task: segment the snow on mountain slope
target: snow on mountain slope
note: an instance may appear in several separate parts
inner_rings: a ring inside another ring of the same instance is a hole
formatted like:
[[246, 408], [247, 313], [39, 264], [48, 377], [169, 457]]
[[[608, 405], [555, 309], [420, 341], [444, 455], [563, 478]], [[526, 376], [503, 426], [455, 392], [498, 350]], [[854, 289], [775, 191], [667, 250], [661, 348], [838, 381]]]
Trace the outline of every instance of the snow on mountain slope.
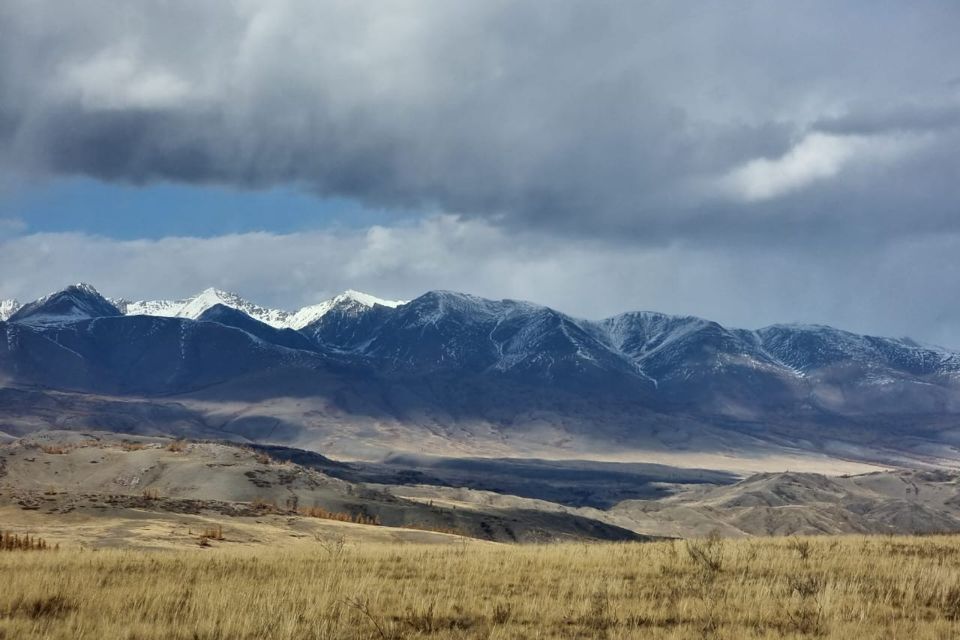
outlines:
[[212, 288], [208, 288], [196, 295], [182, 300], [129, 301], [121, 299], [113, 302], [127, 315], [144, 315], [196, 319], [217, 304], [239, 310], [257, 320], [276, 328], [290, 328], [298, 330], [317, 320], [334, 308], [360, 312], [380, 305], [392, 308], [404, 303], [403, 301], [384, 300], [365, 293], [349, 290], [333, 298], [314, 305], [306, 306], [295, 312], [268, 308], [254, 304], [236, 294]]
[[816, 325], [786, 324], [767, 327], [756, 332], [767, 351], [784, 363], [802, 372], [840, 366], [846, 367], [857, 366], [876, 372], [882, 372], [877, 379], [884, 379], [892, 373], [915, 376], [953, 374], [960, 370], [960, 354], [941, 348], [919, 344], [912, 340], [877, 337], [860, 335], [826, 326]]
[[68, 287], [61, 291], [55, 292], [22, 306], [9, 317], [8, 321], [22, 324], [40, 326], [55, 325], [88, 319], [123, 315], [120, 310], [106, 299], [92, 286], [84, 283], [80, 283]]
[[125, 315], [143, 315], [152, 316], [175, 317], [180, 308], [186, 303], [186, 300], [173, 301], [169, 300], [141, 301], [131, 301], [124, 299], [110, 299]]
[[0, 300], [0, 321], [5, 321], [23, 306], [15, 299], [7, 299], [5, 300]]
[[286, 320], [291, 314], [285, 311], [266, 308], [252, 303], [235, 294], [212, 288], [208, 288], [198, 294], [182, 300], [127, 301], [123, 300], [118, 301], [118, 305], [126, 315], [143, 315], [197, 319], [207, 310], [217, 305], [223, 305], [243, 312], [255, 319], [277, 328], [286, 328]]
[[348, 312], [361, 312], [373, 308], [376, 304], [394, 309], [407, 301], [395, 300], [385, 300], [360, 292], [352, 290], [348, 290], [333, 298], [314, 305], [307, 306], [292, 314], [287, 318], [285, 326], [299, 330], [318, 320], [335, 308]]
[[275, 327], [284, 327], [289, 313], [285, 311], [266, 308], [252, 303], [235, 294], [212, 288], [208, 288], [199, 294], [189, 299], [178, 311], [177, 316], [192, 319], [197, 319], [207, 310], [219, 304], [239, 310], [260, 321]]

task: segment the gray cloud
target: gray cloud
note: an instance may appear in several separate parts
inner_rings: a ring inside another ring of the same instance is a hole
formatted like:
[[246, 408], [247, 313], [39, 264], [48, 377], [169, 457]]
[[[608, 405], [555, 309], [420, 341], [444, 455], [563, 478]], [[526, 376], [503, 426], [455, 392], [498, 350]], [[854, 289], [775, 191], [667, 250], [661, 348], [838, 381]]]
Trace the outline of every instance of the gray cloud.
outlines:
[[813, 124], [815, 129], [823, 132], [846, 135], [870, 135], [895, 133], [918, 133], [950, 131], [960, 126], [960, 104], [912, 104], [906, 103], [893, 106], [885, 105], [862, 107], [844, 115], [826, 118]]
[[61, 3], [50, 0], [8, 0], [0, 4], [0, 187], [28, 179], [81, 175], [130, 185], [162, 181], [243, 188], [293, 186], [319, 195], [355, 197], [368, 205], [454, 213], [365, 230], [119, 241], [79, 234], [24, 235], [21, 221], [0, 222], [0, 295], [30, 298], [74, 280], [90, 280], [112, 295], [181, 296], [210, 285], [236, 290], [264, 304], [295, 307], [351, 286], [387, 297], [409, 297], [435, 287], [533, 299], [579, 315], [599, 316], [637, 307], [708, 316], [736, 327], [784, 321], [826, 322], [864, 332], [900, 335], [960, 346], [960, 304], [952, 301], [960, 283], [960, 85], [958, 81], [960, 6], [955, 2], [701, 2], [464, 1], [380, 2], [277, 0], [267, 3], [219, 0]]
[[[472, 2], [372, 3], [285, 1], [262, 3], [210, 1], [125, 3], [97, 0], [73, 7], [49, 0], [9, 0], [0, 9], [0, 162], [10, 170], [138, 183], [163, 180], [255, 187], [292, 183], [319, 194], [355, 197], [374, 205], [448, 210], [522, 228], [616, 237], [655, 246], [670, 243], [816, 242], [848, 243], [960, 225], [954, 209], [960, 195], [956, 173], [960, 144], [955, 60], [960, 59], [960, 10], [954, 2], [740, 3], [593, 2]], [[833, 137], [830, 145], [809, 143], [816, 131]]]

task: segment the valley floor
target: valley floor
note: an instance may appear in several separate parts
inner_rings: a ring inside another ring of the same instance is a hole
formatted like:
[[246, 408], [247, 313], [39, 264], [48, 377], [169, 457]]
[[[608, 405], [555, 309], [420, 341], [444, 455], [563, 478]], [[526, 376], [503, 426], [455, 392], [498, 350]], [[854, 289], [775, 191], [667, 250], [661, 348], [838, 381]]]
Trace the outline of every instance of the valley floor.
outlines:
[[608, 638], [883, 638], [940, 639], [960, 636], [960, 536], [715, 539], [637, 543], [566, 543], [551, 545], [503, 545], [450, 537], [447, 544], [408, 543], [326, 535], [282, 545], [251, 547], [232, 541], [228, 531], [224, 540], [167, 551], [67, 548], [55, 551], [0, 551], [0, 639], [189, 639], [193, 640], [320, 639], [339, 640]]

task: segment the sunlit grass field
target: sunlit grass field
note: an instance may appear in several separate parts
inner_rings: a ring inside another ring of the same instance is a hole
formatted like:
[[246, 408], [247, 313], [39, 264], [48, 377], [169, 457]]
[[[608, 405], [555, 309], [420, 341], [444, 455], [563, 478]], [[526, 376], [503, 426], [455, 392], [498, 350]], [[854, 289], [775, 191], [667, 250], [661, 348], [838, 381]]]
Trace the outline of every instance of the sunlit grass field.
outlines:
[[232, 548], [228, 540], [185, 551], [63, 550], [0, 552], [0, 639], [252, 639], [577, 638], [840, 638], [943, 639], [960, 637], [960, 537], [845, 537], [831, 538], [675, 541], [650, 543], [513, 546], [468, 542], [440, 545], [357, 543], [334, 539], [288, 548]]

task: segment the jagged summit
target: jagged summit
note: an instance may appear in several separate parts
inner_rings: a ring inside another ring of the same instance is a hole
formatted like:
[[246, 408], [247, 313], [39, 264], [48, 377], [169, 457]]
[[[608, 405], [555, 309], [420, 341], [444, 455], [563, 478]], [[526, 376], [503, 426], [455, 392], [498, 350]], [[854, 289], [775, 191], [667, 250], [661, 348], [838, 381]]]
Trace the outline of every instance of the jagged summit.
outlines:
[[65, 323], [92, 318], [116, 316], [122, 315], [122, 311], [106, 299], [91, 285], [84, 283], [78, 283], [22, 306], [8, 318], [10, 322], [35, 325], [45, 325]]
[[404, 301], [385, 300], [356, 290], [348, 290], [331, 299], [293, 311], [269, 308], [258, 305], [247, 300], [238, 294], [211, 287], [191, 297], [178, 300], [147, 300], [131, 301], [122, 299], [115, 301], [118, 307], [127, 315], [145, 315], [196, 319], [209, 309], [217, 305], [223, 305], [240, 311], [259, 321], [276, 328], [290, 328], [299, 330], [320, 318], [334, 308], [358, 311], [370, 309], [377, 305], [394, 308]]

